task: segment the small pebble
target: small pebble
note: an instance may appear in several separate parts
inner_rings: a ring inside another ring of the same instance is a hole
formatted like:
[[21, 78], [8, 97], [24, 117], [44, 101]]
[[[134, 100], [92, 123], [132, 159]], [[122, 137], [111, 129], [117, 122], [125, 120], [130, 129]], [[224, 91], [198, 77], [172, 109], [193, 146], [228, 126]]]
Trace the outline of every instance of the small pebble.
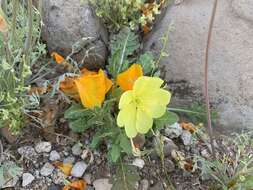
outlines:
[[87, 164], [81, 161], [80, 161], [76, 163], [75, 164], [72, 169], [71, 171], [71, 175], [74, 177], [82, 177], [82, 176], [87, 168], [88, 167]]
[[192, 144], [192, 135], [189, 131], [185, 130], [184, 130], [181, 136], [181, 138], [183, 142], [184, 145], [187, 146]]
[[43, 176], [47, 176], [51, 175], [54, 169], [54, 166], [49, 163], [46, 163], [42, 168], [40, 171], [41, 175]]
[[36, 144], [35, 149], [37, 153], [49, 153], [51, 150], [52, 146], [50, 142], [38, 142], [40, 143]]
[[56, 151], [54, 150], [50, 152], [49, 159], [51, 161], [55, 161], [60, 160], [60, 154]]
[[143, 168], [145, 164], [144, 160], [140, 159], [141, 158], [138, 158], [134, 159], [134, 160], [132, 164], [133, 165], [138, 167], [142, 169]]
[[94, 185], [95, 190], [111, 190], [112, 186], [113, 185], [109, 183], [109, 179], [105, 178], [101, 178], [103, 179], [98, 179], [93, 182], [93, 187]]
[[32, 174], [28, 173], [24, 173], [22, 176], [22, 187], [24, 187], [32, 183], [35, 178]]
[[75, 158], [71, 156], [68, 157], [63, 160], [64, 165], [65, 164], [73, 164], [75, 162]]
[[82, 145], [80, 143], [76, 143], [72, 148], [72, 154], [76, 156], [79, 156], [82, 152]]
[[35, 150], [32, 146], [25, 146], [18, 148], [18, 150], [17, 150], [19, 154], [27, 159], [32, 160], [36, 160], [38, 156], [38, 155]]
[[57, 185], [53, 185], [55, 184], [51, 185], [48, 187], [48, 190], [61, 190], [61, 187]]
[[165, 132], [166, 135], [170, 138], [177, 138], [182, 134], [183, 130], [179, 123], [176, 123], [172, 125], [166, 127]]

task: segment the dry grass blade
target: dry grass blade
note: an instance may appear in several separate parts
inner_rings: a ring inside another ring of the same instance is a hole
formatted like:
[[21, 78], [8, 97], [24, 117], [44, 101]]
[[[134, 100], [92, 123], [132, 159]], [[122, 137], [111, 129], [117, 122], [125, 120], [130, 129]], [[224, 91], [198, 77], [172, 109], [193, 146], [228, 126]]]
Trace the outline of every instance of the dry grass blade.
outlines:
[[211, 19], [209, 25], [208, 37], [207, 42], [205, 57], [205, 84], [204, 82], [205, 88], [205, 97], [206, 109], [208, 125], [208, 130], [210, 138], [211, 143], [212, 153], [213, 158], [215, 158], [215, 150], [213, 141], [214, 141], [212, 124], [211, 122], [211, 118], [210, 101], [209, 95], [208, 88], [209, 90], [208, 81], [208, 67], [209, 53], [210, 45], [212, 34], [215, 17], [217, 8], [218, 0], [214, 0], [214, 4], [212, 12]]

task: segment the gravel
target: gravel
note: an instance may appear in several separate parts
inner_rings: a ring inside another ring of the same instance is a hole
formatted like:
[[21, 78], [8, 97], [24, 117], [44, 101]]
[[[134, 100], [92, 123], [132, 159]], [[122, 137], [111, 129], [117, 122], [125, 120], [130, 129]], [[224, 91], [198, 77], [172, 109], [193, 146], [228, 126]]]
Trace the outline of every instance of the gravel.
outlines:
[[184, 130], [181, 136], [182, 141], [185, 146], [188, 146], [192, 144], [192, 135], [189, 131], [185, 130]]
[[30, 184], [34, 181], [35, 177], [30, 173], [23, 173], [22, 178], [22, 187], [24, 187]]
[[76, 156], [79, 156], [82, 152], [82, 145], [80, 143], [76, 143], [72, 148], [72, 154]]
[[38, 155], [35, 150], [32, 146], [25, 146], [18, 148], [18, 150], [17, 150], [20, 155], [27, 159], [32, 160], [36, 160], [38, 157]]
[[49, 153], [51, 150], [52, 146], [50, 142], [42, 142], [44, 141], [40, 142], [37, 144], [36, 143], [35, 149], [37, 153]]
[[84, 173], [87, 168], [88, 165], [84, 162], [82, 161], [80, 161], [76, 163], [75, 164], [72, 169], [71, 171], [71, 175], [74, 177], [82, 177]]
[[56, 161], [61, 159], [59, 158], [61, 158], [59, 153], [57, 151], [53, 150], [53, 152], [52, 150], [49, 156], [49, 160], [52, 161]]
[[93, 182], [93, 187], [94, 185], [95, 190], [111, 190], [112, 186], [113, 185], [109, 183], [109, 179], [105, 178], [100, 178], [102, 179], [98, 179]]
[[183, 130], [179, 123], [176, 123], [172, 125], [166, 127], [165, 132], [166, 135], [170, 138], [177, 138], [182, 134]]
[[49, 176], [53, 173], [54, 167], [54, 166], [49, 163], [47, 163], [41, 168], [40, 172], [42, 176]]
[[135, 158], [133, 162], [132, 161], [132, 165], [136, 166], [142, 169], [143, 168], [145, 164], [144, 160], [143, 160], [139, 158]]

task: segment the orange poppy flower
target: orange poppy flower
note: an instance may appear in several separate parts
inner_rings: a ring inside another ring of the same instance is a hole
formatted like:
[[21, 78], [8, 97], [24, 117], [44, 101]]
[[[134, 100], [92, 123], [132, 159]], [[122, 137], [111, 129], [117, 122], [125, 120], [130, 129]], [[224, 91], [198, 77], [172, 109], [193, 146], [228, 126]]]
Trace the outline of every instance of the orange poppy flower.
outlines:
[[112, 86], [112, 81], [109, 79], [107, 77], [103, 70], [98, 70], [100, 71], [96, 74], [92, 74], [90, 73], [87, 75], [84, 74], [78, 78], [74, 80], [80, 96], [83, 106], [87, 108], [93, 108], [96, 106], [100, 107], [103, 102], [105, 98], [106, 93], [109, 91]]
[[137, 64], [133, 64], [130, 68], [117, 76], [117, 85], [119, 85], [120, 86], [122, 90], [126, 91], [128, 90], [132, 90], [134, 83], [139, 77], [143, 76], [143, 71], [141, 65]]
[[[8, 28], [8, 25], [6, 21], [3, 16], [0, 15], [0, 32], [4, 33], [7, 32]], [[0, 12], [1, 14], [1, 9]]]

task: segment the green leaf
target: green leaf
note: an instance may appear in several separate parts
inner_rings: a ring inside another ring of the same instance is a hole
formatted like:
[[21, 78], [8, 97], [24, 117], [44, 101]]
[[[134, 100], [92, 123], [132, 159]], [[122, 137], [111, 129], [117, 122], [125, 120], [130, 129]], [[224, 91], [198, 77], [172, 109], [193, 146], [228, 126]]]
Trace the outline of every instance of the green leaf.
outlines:
[[86, 109], [81, 106], [82, 105], [77, 104], [73, 104], [72, 106], [71, 104], [71, 107], [65, 111], [64, 116], [65, 119], [79, 119], [79, 118], [90, 114], [92, 112], [88, 109]]
[[121, 30], [118, 35], [113, 36], [113, 37], [110, 43], [112, 57], [109, 60], [109, 64], [107, 68], [110, 74], [115, 78], [120, 73], [126, 69], [127, 69], [129, 65], [129, 61], [127, 60], [129, 56], [133, 55], [136, 50], [140, 47], [140, 42], [139, 44], [138, 36], [128, 28], [126, 27]]
[[69, 126], [73, 132], [80, 133], [81, 133], [88, 129], [92, 127], [92, 125], [87, 124], [87, 121], [85, 117], [81, 117], [81, 118], [74, 120], [69, 121]]
[[179, 121], [179, 118], [177, 114], [173, 112], [167, 111], [166, 112], [161, 118], [159, 118], [154, 120], [155, 124], [157, 130], [159, 130], [165, 127], [165, 125], [171, 125]]
[[130, 155], [131, 153], [132, 155], [132, 148], [129, 138], [124, 134], [126, 133], [122, 133], [119, 135], [120, 143], [120, 147], [122, 148], [123, 152], [124, 152]]
[[154, 62], [155, 64], [154, 59], [154, 58], [152, 54], [153, 53], [148, 52], [144, 54], [143, 54], [140, 56], [138, 61], [136, 62], [139, 63], [142, 67], [145, 75], [146, 75], [150, 73], [151, 73], [151, 72], [154, 68], [155, 67]]
[[113, 144], [111, 148], [108, 153], [109, 159], [114, 163], [116, 163], [118, 160], [121, 154], [121, 148], [117, 145]]

